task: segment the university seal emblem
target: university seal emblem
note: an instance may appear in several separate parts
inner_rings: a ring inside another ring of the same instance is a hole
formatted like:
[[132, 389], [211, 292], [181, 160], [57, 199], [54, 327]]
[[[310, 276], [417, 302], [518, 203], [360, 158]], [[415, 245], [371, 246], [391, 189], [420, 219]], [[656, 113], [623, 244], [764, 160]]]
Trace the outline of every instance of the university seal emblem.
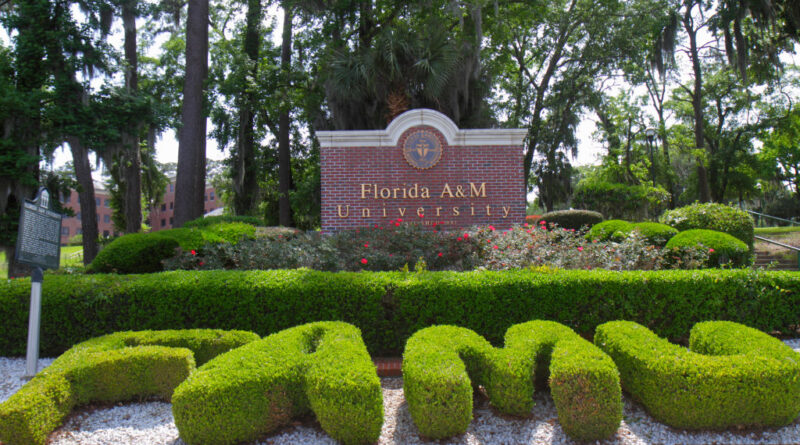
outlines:
[[429, 130], [419, 130], [410, 134], [403, 144], [403, 154], [405, 159], [412, 167], [423, 170], [434, 167], [439, 161], [442, 155], [442, 146], [435, 134]]

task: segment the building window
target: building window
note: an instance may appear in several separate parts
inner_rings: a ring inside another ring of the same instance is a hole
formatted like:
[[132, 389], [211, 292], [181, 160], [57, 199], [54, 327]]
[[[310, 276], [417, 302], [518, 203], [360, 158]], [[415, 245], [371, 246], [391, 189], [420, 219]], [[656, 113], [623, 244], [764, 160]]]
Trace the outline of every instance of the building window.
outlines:
[[166, 225], [166, 219], [161, 219], [161, 227], [165, 227]]
[[79, 212], [77, 212], [76, 217], [79, 222], [81, 219], [81, 213]]
[[171, 217], [170, 216], [169, 221], [170, 226], [174, 225], [174, 219], [175, 218]]
[[110, 208], [110, 201], [109, 199], [105, 199], [104, 202], [104, 207], [108, 208], [109, 206]]
[[103, 233], [103, 237], [109, 237], [109, 232], [108, 230], [104, 230]]
[[103, 218], [104, 223], [110, 223], [110, 215], [104, 213]]
[[83, 229], [79, 228], [77, 229], [76, 230], [76, 235], [80, 235], [82, 234], [82, 230]]
[[169, 190], [170, 192], [174, 192], [174, 184], [171, 183], [169, 186]]
[[214, 191], [211, 191], [209, 195], [210, 196], [210, 200], [214, 201], [215, 197]]
[[70, 193], [64, 194], [63, 197], [62, 202], [65, 203], [69, 203], [71, 199], [71, 191]]
[[163, 204], [162, 202], [161, 207], [161, 211], [163, 211], [161, 212], [166, 211], [166, 204]]
[[69, 236], [69, 227], [62, 227], [61, 232], [61, 236]]
[[96, 205], [98, 208], [101, 204], [101, 199], [98, 197], [95, 198], [96, 204]]
[[204, 195], [204, 201], [208, 201], [208, 195]]
[[172, 210], [173, 208], [174, 204], [175, 203], [171, 202], [169, 204], [169, 209]]

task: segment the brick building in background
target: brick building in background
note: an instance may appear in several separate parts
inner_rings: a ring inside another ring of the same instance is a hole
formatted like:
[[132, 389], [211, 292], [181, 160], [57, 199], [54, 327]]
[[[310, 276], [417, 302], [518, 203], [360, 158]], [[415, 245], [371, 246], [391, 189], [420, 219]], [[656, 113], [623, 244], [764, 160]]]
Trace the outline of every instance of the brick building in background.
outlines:
[[[147, 222], [153, 232], [172, 228], [173, 221], [175, 194], [175, 179], [171, 178], [161, 202], [155, 209], [151, 209]], [[111, 197], [109, 192], [100, 183], [95, 183], [95, 197], [99, 235], [104, 237], [118, 236], [122, 234], [114, 229], [112, 218]], [[81, 220], [79, 196], [75, 190], [71, 190], [69, 195], [61, 197], [64, 206], [72, 209], [76, 216], [63, 219], [62, 223], [61, 244], [67, 244], [69, 239], [81, 233]], [[213, 187], [207, 187], [205, 191], [205, 214], [223, 206]]]

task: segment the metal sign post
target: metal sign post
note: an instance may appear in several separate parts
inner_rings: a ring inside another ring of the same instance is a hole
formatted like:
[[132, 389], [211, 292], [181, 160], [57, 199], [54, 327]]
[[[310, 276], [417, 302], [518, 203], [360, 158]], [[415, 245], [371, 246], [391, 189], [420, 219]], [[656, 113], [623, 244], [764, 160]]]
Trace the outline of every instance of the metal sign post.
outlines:
[[26, 378], [31, 378], [37, 373], [39, 348], [43, 274], [43, 269], [48, 268], [58, 269], [60, 259], [60, 244], [62, 215], [51, 210], [49, 195], [48, 191], [41, 187], [34, 201], [26, 201], [22, 204], [15, 255], [15, 260], [20, 263], [27, 264], [34, 267], [31, 278], [31, 300], [26, 361]]

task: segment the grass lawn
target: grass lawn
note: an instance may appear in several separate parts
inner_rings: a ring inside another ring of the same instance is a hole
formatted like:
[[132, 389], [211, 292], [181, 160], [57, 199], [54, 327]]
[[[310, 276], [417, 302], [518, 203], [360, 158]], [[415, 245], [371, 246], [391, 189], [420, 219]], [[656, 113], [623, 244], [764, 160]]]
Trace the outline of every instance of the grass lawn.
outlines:
[[[69, 257], [72, 255], [82, 251], [82, 246], [62, 246], [61, 249], [60, 267], [78, 267], [82, 265], [82, 257], [78, 256]], [[0, 250], [0, 279], [6, 279], [8, 266], [5, 256], [5, 252]]]
[[754, 233], [761, 236], [773, 234], [782, 234], [787, 233], [800, 232], [800, 226], [788, 226], [784, 227], [767, 227], [755, 228]]

